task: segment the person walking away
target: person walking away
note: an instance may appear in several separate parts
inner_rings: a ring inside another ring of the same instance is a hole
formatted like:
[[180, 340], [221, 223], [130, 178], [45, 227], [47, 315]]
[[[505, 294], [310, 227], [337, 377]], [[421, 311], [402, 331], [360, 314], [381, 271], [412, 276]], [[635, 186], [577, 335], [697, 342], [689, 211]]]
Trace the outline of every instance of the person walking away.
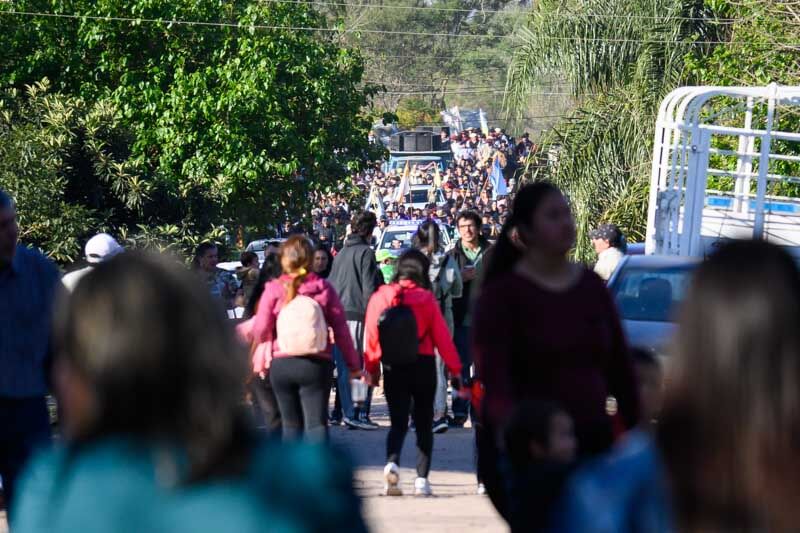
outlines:
[[259, 277], [248, 302], [246, 303], [243, 315], [244, 321], [237, 325], [236, 330], [238, 336], [249, 348], [250, 358], [252, 366], [252, 375], [247, 387], [252, 399], [254, 418], [258, 427], [263, 427], [268, 434], [280, 434], [282, 423], [276, 397], [269, 378], [269, 369], [272, 358], [273, 349], [273, 343], [269, 341], [259, 344], [255, 343], [252, 332], [259, 301], [268, 282], [279, 277], [282, 273], [279, 256], [276, 248], [274, 252], [267, 251], [264, 262], [259, 272]]
[[217, 267], [219, 260], [219, 256], [218, 247], [212, 243], [206, 242], [201, 244], [196, 248], [192, 266], [205, 282], [209, 293], [214, 299], [222, 303], [226, 309], [232, 309], [234, 305], [234, 299], [239, 287], [235, 278], [231, 273]]
[[[613, 440], [613, 427], [605, 409], [608, 396], [615, 397], [624, 428], [633, 428], [639, 421], [639, 403], [633, 367], [615, 305], [601, 279], [591, 271], [569, 261], [567, 255], [574, 244], [576, 231], [569, 205], [559, 189], [547, 182], [538, 182], [521, 187], [515, 198], [511, 216], [486, 268], [481, 294], [476, 306], [473, 336], [477, 371], [485, 386], [483, 422], [501, 461], [504, 454], [501, 436], [514, 407], [527, 400], [549, 401], [560, 405], [574, 421], [579, 458], [587, 458], [609, 450]], [[508, 518], [503, 474], [489, 467], [482, 477], [492, 501], [504, 517]], [[520, 242], [519, 246], [512, 241], [512, 228]]]
[[15, 533], [129, 533], [140, 532], [207, 533], [225, 531], [255, 533], [269, 527], [287, 531], [366, 531], [348, 466], [322, 446], [263, 439], [251, 429], [242, 399], [248, 367], [245, 350], [235, 341], [227, 321], [197, 280], [173, 261], [131, 251], [98, 265], [59, 307], [55, 338], [55, 382], [61, 409], [61, 439], [57, 448], [37, 456], [21, 479], [19, 497], [13, 505], [11, 530]]
[[[352, 232], [347, 238], [342, 249], [336, 256], [328, 279], [339, 295], [346, 314], [348, 328], [359, 356], [363, 356], [364, 344], [364, 321], [368, 302], [372, 295], [383, 282], [382, 274], [378, 267], [374, 253], [368, 242], [376, 223], [376, 215], [371, 212], [360, 212], [353, 217], [351, 225]], [[341, 353], [337, 352], [337, 392], [344, 415], [343, 420], [350, 428], [371, 430], [379, 427], [369, 419], [372, 391], [370, 387], [363, 409], [356, 408], [351, 400], [349, 378]]]
[[113, 237], [105, 233], [101, 233], [94, 236], [88, 240], [85, 246], [85, 259], [88, 264], [86, 267], [68, 273], [63, 276], [61, 281], [67, 291], [72, 292], [79, 281], [93, 269], [98, 264], [110, 259], [125, 250]]
[[595, 273], [602, 279], [607, 282], [613, 274], [624, 255], [625, 249], [625, 241], [624, 236], [619, 228], [613, 224], [604, 224], [589, 233], [594, 248], [598, 256], [598, 260], [594, 268]]
[[259, 260], [257, 255], [253, 252], [244, 251], [240, 256], [241, 267], [236, 269], [236, 277], [240, 285], [243, 301], [242, 303], [245, 307], [251, 298], [255, 288], [258, 283], [260, 274]]
[[272, 386], [276, 396], [282, 420], [284, 438], [293, 438], [304, 432], [309, 439], [324, 440], [327, 435], [327, 407], [333, 368], [329, 327], [346, 363], [350, 378], [361, 377], [361, 361], [353, 345], [342, 305], [333, 287], [325, 280], [310, 271], [313, 252], [312, 244], [306, 237], [298, 235], [289, 238], [280, 248], [280, 259], [283, 275], [267, 284], [259, 302], [252, 333], [255, 343], [273, 342], [273, 350], [269, 373]]
[[[481, 217], [475, 211], [463, 211], [457, 216], [456, 223], [459, 239], [449, 253], [454, 259], [460, 271], [462, 282], [462, 291], [461, 298], [452, 298], [452, 306], [454, 329], [454, 339], [462, 364], [462, 381], [466, 383], [471, 378], [470, 371], [472, 364], [470, 333], [472, 321], [473, 287], [483, 271], [486, 254], [490, 247], [489, 242], [480, 235]], [[453, 422], [456, 427], [462, 427], [470, 414], [470, 405], [468, 401], [458, 399], [453, 401]]]
[[54, 264], [39, 252], [18, 242], [19, 230], [15, 205], [11, 197], [0, 188], [0, 293], [2, 300], [0, 307], [0, 471], [6, 508], [11, 509], [16, 500], [18, 475], [35, 448], [48, 444], [50, 437], [49, 415], [45, 397], [48, 392], [50, 358], [52, 307], [60, 287], [58, 270]]
[[[453, 299], [462, 296], [462, 281], [460, 271], [454, 258], [446, 253], [441, 244], [440, 230], [437, 222], [427, 220], [421, 224], [412, 240], [414, 247], [423, 252], [428, 258], [430, 262], [429, 275], [433, 292], [439, 304], [452, 338], [454, 330], [454, 325], [452, 303]], [[445, 364], [441, 356], [436, 355], [437, 386], [434, 404], [434, 433], [445, 433], [449, 426], [447, 416], [447, 381]]]
[[[436, 389], [436, 370], [434, 349], [440, 353], [453, 377], [453, 389], [460, 390], [460, 361], [437, 300], [431, 291], [432, 287], [428, 273], [430, 266], [427, 258], [420, 250], [410, 249], [399, 258], [394, 283], [380, 287], [370, 300], [366, 316], [366, 372], [372, 385], [377, 387], [383, 363], [384, 375], [384, 389], [390, 414], [391, 426], [387, 438], [385, 477], [387, 495], [401, 495], [398, 466], [403, 442], [408, 431], [408, 420], [410, 411], [415, 424], [418, 454], [417, 475], [414, 486], [415, 495], [430, 496], [432, 491], [428, 476], [430, 471], [433, 445], [433, 405]], [[389, 331], [385, 325], [388, 315], [392, 308], [411, 316], [410, 331]], [[410, 341], [418, 353], [410, 353], [401, 349]]]

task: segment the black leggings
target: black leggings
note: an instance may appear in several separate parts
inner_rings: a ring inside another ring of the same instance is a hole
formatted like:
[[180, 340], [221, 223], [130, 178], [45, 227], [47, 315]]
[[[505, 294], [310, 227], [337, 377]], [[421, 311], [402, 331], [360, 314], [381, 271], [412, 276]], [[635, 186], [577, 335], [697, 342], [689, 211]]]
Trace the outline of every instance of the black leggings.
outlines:
[[416, 428], [416, 436], [418, 452], [417, 473], [419, 477], [427, 478], [430, 470], [433, 445], [433, 407], [437, 381], [436, 375], [435, 358], [431, 356], [420, 355], [416, 363], [409, 365], [396, 365], [390, 368], [384, 366], [384, 389], [390, 415], [391, 425], [387, 439], [387, 461], [398, 464], [403, 443], [408, 430], [408, 418], [413, 398], [413, 411], [412, 415]]
[[308, 356], [286, 357], [277, 358], [272, 361], [270, 372], [270, 381], [276, 397], [281, 417], [283, 436], [287, 439], [297, 438], [304, 431], [307, 438], [315, 440], [325, 440], [327, 436], [327, 403], [329, 397], [333, 366], [332, 362], [320, 358]]

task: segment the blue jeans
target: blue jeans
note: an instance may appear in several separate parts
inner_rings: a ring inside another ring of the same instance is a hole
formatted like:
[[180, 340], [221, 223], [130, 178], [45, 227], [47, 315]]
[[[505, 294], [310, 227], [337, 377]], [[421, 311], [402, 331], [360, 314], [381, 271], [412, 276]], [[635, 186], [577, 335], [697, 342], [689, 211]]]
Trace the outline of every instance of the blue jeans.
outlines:
[[[333, 356], [337, 371], [336, 389], [337, 393], [338, 405], [334, 407], [333, 418], [339, 418], [342, 416], [351, 419], [357, 418], [356, 408], [352, 401], [351, 394], [350, 371], [345, 362], [342, 354], [338, 347], [333, 347]], [[368, 417], [370, 411], [373, 389], [369, 386], [366, 400], [363, 406], [359, 411], [358, 415], [363, 414]]]
[[[470, 347], [470, 328], [467, 326], [456, 326], [454, 330], [454, 342], [458, 351], [462, 365], [462, 372], [461, 374], [462, 382], [466, 383], [470, 377], [470, 371], [472, 364], [472, 359]], [[454, 398], [452, 405], [453, 416], [456, 418], [466, 418], [470, 416], [471, 408], [470, 401], [459, 398]]]

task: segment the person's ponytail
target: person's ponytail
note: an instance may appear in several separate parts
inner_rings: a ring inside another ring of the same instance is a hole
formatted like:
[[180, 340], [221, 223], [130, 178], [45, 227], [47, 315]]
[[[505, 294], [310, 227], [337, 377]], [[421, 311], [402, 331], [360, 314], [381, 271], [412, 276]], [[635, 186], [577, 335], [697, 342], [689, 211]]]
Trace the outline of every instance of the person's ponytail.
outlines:
[[292, 301], [297, 295], [300, 287], [306, 279], [308, 275], [308, 271], [313, 257], [313, 248], [310, 242], [306, 237], [299, 235], [294, 235], [288, 239], [282, 244], [280, 250], [281, 262], [283, 273], [292, 277], [291, 281], [285, 284], [286, 292], [286, 303]]
[[286, 303], [288, 303], [294, 299], [297, 295], [300, 287], [305, 280], [308, 274], [305, 268], [301, 268], [298, 272], [292, 274], [292, 279], [290, 283], [287, 283], [287, 292]]
[[515, 229], [512, 216], [503, 227], [496, 243], [492, 249], [483, 279], [484, 284], [489, 283], [498, 278], [511, 271], [516, 263], [521, 259], [523, 253], [518, 244], [515, 244], [512, 238], [512, 233]]

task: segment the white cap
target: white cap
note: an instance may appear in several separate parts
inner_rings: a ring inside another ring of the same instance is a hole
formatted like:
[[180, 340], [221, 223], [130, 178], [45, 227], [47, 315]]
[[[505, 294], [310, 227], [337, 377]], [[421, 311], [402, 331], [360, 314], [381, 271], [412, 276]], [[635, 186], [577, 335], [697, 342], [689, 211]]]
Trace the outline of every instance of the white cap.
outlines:
[[100, 233], [91, 238], [86, 244], [85, 249], [85, 254], [86, 260], [90, 263], [101, 263], [124, 251], [124, 248], [112, 237], [105, 233]]

